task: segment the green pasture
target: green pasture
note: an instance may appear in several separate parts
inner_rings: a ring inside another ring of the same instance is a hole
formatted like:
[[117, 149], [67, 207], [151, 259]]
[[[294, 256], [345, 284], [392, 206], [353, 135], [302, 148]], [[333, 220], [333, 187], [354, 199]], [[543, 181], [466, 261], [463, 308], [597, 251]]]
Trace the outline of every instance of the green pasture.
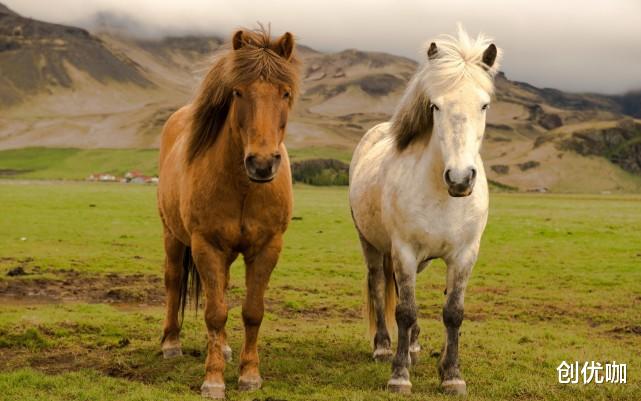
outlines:
[[[163, 361], [159, 346], [163, 315], [161, 269], [163, 254], [153, 186], [9, 180], [0, 181], [0, 400], [199, 400], [207, 344], [202, 312], [187, 312], [183, 332], [183, 358]], [[640, 400], [641, 392], [641, 195], [561, 195], [496, 193], [491, 195], [491, 212], [479, 259], [469, 285], [460, 342], [460, 362], [471, 400]], [[407, 396], [390, 395], [384, 390], [391, 366], [372, 362], [361, 315], [365, 270], [349, 213], [346, 188], [295, 186], [295, 210], [279, 265], [273, 275], [267, 295], [267, 312], [260, 336], [261, 370], [266, 383], [260, 392], [246, 393], [237, 392], [238, 360], [243, 331], [239, 305], [244, 294], [242, 261], [233, 265], [228, 327], [235, 360], [225, 368], [229, 400], [449, 400], [439, 392], [436, 362], [444, 336], [441, 320], [445, 271], [444, 263], [436, 262], [419, 276], [417, 288], [423, 352], [420, 362], [412, 368], [413, 395]], [[627, 363], [627, 384], [558, 384], [556, 367], [565, 360]], [[36, 162], [22, 162], [23, 154], [15, 157], [10, 167], [3, 151], [0, 168], [33, 169], [23, 178], [35, 178], [83, 164], [92, 151], [59, 152], [60, 161], [38, 171]], [[122, 151], [123, 160], [150, 157], [145, 151]], [[120, 168], [111, 161], [104, 160], [99, 169]]]

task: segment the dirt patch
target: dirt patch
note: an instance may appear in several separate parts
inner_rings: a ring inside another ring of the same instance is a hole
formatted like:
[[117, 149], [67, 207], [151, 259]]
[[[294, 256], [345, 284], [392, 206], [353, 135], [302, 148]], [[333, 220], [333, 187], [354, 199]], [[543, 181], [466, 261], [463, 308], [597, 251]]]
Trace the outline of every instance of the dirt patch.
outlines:
[[618, 334], [630, 334], [637, 335], [641, 336], [641, 326], [631, 325], [627, 325], [629, 326], [616, 327], [610, 331], [610, 332]]
[[7, 273], [7, 275], [11, 277], [18, 276], [23, 276], [28, 274], [24, 269], [22, 266], [19, 266], [9, 270]]
[[30, 277], [30, 275], [41, 273], [40, 269], [29, 271], [22, 265], [10, 270], [10, 272], [20, 269], [20, 274], [14, 274], [11, 279], [0, 280], [0, 297], [23, 302], [34, 301], [54, 302], [71, 301], [82, 301], [98, 303], [127, 303], [150, 304], [162, 304], [164, 299], [164, 288], [161, 277], [141, 274], [123, 275], [113, 273], [105, 275], [87, 275], [73, 269], [53, 271], [47, 271], [48, 276], [53, 273], [54, 278]]
[[33, 170], [29, 170], [23, 169], [24, 170], [16, 169], [0, 169], [0, 177], [9, 177], [27, 173], [31, 172]]
[[[33, 262], [33, 258], [27, 257], [29, 258], [18, 259], [10, 257], [2, 257], [0, 260], [0, 265], [7, 264], [11, 266], [6, 275], [11, 277], [28, 275], [29, 273], [25, 270]], [[35, 272], [40, 272], [40, 266], [35, 266], [31, 268]]]
[[105, 350], [71, 349], [65, 350], [54, 350], [28, 355], [27, 362], [30, 367], [48, 374], [56, 374], [62, 371], [66, 372], [94, 368], [101, 365], [96, 363], [100, 360], [108, 360], [109, 355]]
[[267, 309], [279, 317], [290, 319], [315, 320], [340, 317], [343, 322], [351, 322], [363, 319], [363, 314], [360, 308], [337, 308], [326, 306], [317, 306], [295, 307], [285, 302], [277, 301], [266, 299]]

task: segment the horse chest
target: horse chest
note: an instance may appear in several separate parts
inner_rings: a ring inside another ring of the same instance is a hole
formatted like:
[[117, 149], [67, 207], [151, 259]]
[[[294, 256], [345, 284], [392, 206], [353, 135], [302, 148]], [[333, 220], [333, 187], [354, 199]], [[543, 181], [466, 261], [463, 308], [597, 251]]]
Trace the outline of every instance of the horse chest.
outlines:
[[287, 226], [289, 214], [287, 208], [282, 205], [278, 207], [267, 207], [263, 204], [258, 202], [246, 202], [243, 208], [242, 213], [238, 228], [241, 240], [250, 244], [262, 242], [266, 238], [270, 238], [275, 235], [284, 232]]
[[200, 213], [192, 213], [190, 217], [191, 232], [198, 231], [222, 248], [243, 251], [250, 248], [259, 247], [273, 236], [284, 232], [288, 223], [291, 207], [286, 196], [276, 197], [262, 191], [250, 192], [236, 196], [204, 195], [200, 198], [192, 201], [190, 210], [200, 210]]
[[478, 241], [485, 225], [487, 214], [487, 205], [483, 187], [475, 194], [466, 198], [435, 197], [428, 192], [422, 191], [416, 192], [411, 190], [399, 192], [395, 201], [388, 204], [384, 209], [386, 215], [384, 219], [398, 238], [420, 251], [422, 257], [443, 257], [460, 249]]

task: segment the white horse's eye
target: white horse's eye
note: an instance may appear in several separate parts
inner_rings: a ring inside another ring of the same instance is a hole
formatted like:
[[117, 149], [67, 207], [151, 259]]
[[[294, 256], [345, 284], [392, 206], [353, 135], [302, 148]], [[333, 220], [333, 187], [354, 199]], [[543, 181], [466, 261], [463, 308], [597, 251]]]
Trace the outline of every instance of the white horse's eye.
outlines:
[[482, 111], [488, 110], [489, 106], [489, 104], [484, 104], [481, 109], [484, 110]]
[[431, 103], [429, 107], [432, 112], [440, 110], [439, 107], [432, 103]]

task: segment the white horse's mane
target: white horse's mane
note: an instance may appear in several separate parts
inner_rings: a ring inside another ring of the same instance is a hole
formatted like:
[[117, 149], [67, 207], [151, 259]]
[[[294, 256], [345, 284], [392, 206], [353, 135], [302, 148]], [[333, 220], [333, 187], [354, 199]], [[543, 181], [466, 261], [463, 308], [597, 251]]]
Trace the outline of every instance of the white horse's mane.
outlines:
[[[441, 35], [433, 42], [437, 45], [438, 53], [436, 57], [427, 61], [419, 73], [425, 89], [430, 97], [435, 97], [448, 91], [463, 81], [473, 81], [489, 94], [493, 94], [494, 88], [493, 77], [498, 71], [502, 52], [497, 48], [497, 56], [493, 65], [489, 67], [483, 64], [483, 54], [488, 47], [492, 43], [492, 39], [481, 33], [473, 40], [459, 23], [457, 37], [449, 35]], [[426, 43], [426, 51], [432, 41]]]

